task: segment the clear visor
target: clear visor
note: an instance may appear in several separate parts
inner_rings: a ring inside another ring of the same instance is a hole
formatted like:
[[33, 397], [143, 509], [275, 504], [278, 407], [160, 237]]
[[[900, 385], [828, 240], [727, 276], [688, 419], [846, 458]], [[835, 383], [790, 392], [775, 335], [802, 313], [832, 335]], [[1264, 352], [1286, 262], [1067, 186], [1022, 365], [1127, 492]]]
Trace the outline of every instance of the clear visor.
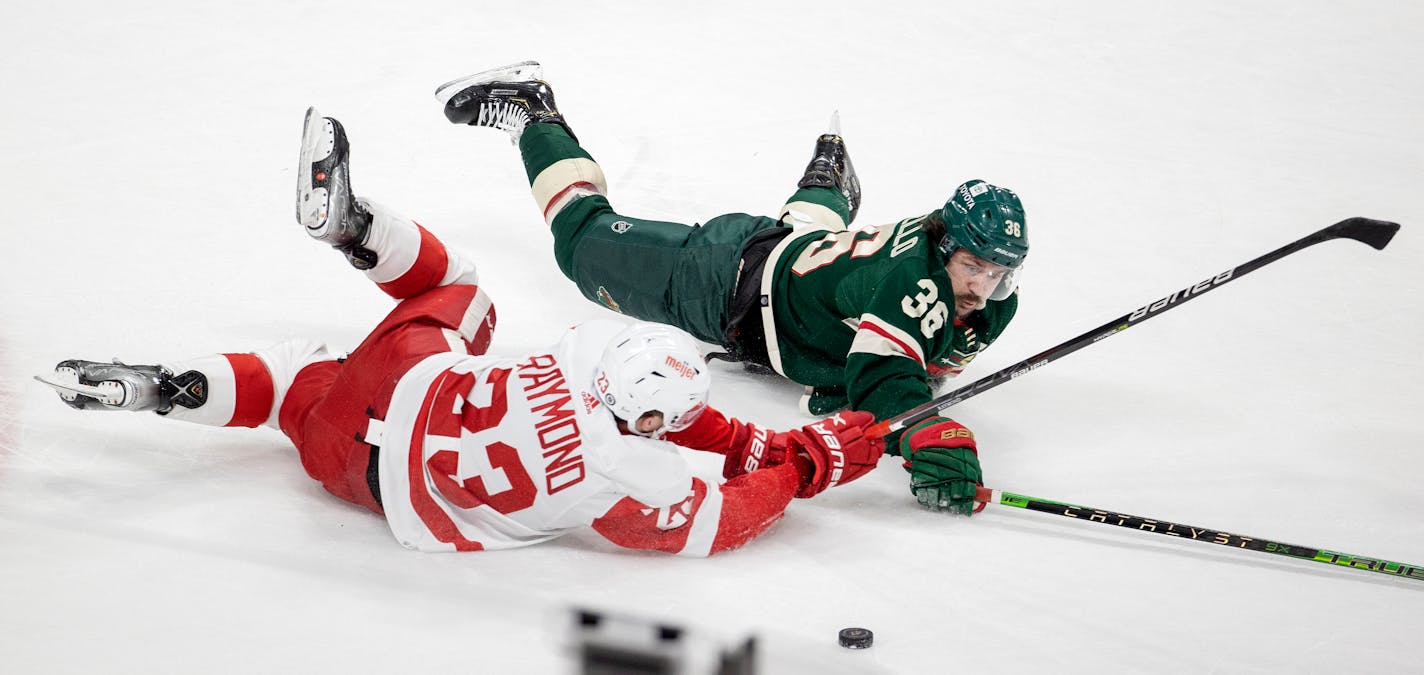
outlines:
[[1018, 281], [1023, 269], [1022, 264], [1020, 267], [1012, 269], [1002, 268], [1004, 273], [1000, 279], [999, 283], [989, 297], [991, 300], [1000, 301], [1006, 299], [1015, 292], [1018, 286]]
[[698, 403], [697, 405], [683, 413], [664, 420], [664, 430], [668, 432], [675, 432], [682, 431], [690, 427], [706, 408], [706, 403]]
[[[632, 422], [624, 421], [629, 431], [637, 435], [661, 439], [666, 433], [680, 432], [691, 426], [706, 408], [706, 403], [699, 403], [691, 409], [670, 418], [666, 416], [660, 411], [649, 411], [644, 413]], [[649, 418], [656, 419], [658, 426], [648, 431], [643, 430], [644, 421]]]
[[1023, 269], [1022, 265], [1018, 268], [1006, 268], [971, 257], [975, 262], [970, 262], [966, 260], [956, 260], [951, 263], [958, 267], [961, 274], [979, 282], [981, 288], [993, 288], [988, 294], [988, 299], [998, 301], [1006, 299], [1017, 289], [1019, 277]]

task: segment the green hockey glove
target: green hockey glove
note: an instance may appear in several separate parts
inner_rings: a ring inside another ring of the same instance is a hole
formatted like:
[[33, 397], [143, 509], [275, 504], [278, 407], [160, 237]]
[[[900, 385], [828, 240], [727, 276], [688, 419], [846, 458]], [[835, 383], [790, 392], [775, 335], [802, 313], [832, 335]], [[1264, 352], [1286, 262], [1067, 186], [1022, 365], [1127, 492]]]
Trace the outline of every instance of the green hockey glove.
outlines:
[[939, 416], [921, 423], [905, 432], [900, 439], [900, 453], [906, 460], [905, 466], [911, 477], [911, 490], [921, 504], [933, 510], [943, 510], [970, 516], [977, 511], [975, 503], [976, 488], [982, 484], [982, 474], [973, 433], [957, 422]]

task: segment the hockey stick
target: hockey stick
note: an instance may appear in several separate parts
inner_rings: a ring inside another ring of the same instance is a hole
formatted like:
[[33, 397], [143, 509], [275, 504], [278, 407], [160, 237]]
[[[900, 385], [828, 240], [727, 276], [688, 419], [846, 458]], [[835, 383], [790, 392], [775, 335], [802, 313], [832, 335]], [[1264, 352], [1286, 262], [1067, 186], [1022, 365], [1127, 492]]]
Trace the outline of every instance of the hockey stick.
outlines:
[[1401, 563], [1370, 557], [1284, 543], [1204, 528], [1048, 500], [981, 487], [976, 496], [977, 501], [1018, 508], [1148, 532], [1224, 546], [1276, 554], [1296, 559], [1341, 566], [1415, 580], [1424, 581], [1424, 566]]
[[1033, 371], [1091, 344], [1107, 338], [1284, 257], [1318, 243], [1339, 238], [1353, 239], [1382, 251], [1400, 228], [1400, 224], [1359, 217], [1341, 221], [1273, 251], [1146, 305], [1067, 341], [957, 389], [888, 420], [882, 421], [869, 430], [869, 435], [881, 437], [909, 427], [972, 397]]

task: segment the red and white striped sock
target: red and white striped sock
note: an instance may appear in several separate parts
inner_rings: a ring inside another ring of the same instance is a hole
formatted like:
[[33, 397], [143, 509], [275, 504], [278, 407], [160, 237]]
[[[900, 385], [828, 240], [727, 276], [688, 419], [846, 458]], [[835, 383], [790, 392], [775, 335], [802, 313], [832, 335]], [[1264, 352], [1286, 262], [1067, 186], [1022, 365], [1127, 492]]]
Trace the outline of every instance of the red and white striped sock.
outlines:
[[363, 245], [377, 254], [378, 264], [364, 273], [385, 292], [397, 299], [409, 298], [436, 287], [454, 284], [478, 284], [478, 277], [474, 264], [457, 253], [448, 249], [435, 236], [412, 220], [379, 204], [362, 199], [361, 203], [373, 216], [370, 231]]
[[205, 425], [255, 427], [263, 424], [277, 429], [276, 415], [296, 374], [307, 365], [332, 358], [325, 345], [314, 341], [294, 339], [251, 353], [232, 353], [216, 354], [165, 364], [175, 375], [194, 370], [204, 373], [208, 382], [207, 400], [203, 405], [192, 409], [176, 405], [166, 417]]

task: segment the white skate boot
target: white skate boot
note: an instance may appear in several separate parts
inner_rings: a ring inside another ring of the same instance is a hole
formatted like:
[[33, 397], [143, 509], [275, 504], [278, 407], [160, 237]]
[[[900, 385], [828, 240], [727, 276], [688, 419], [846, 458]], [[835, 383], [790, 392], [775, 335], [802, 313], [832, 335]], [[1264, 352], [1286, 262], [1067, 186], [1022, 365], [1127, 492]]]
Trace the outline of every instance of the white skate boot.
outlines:
[[298, 173], [296, 216], [311, 237], [327, 243], [344, 254], [353, 267], [364, 270], [372, 268], [377, 262], [376, 254], [363, 246], [369, 233], [371, 216], [353, 197], [349, 179], [349, 144], [341, 124], [333, 118], [321, 116], [313, 106], [306, 111]]
[[56, 390], [67, 405], [80, 410], [113, 410], [169, 412], [175, 404], [188, 408], [198, 408], [206, 402], [208, 391], [207, 378], [203, 373], [191, 370], [176, 376], [163, 366], [131, 366], [118, 361], [107, 363], [71, 359], [57, 363], [53, 376], [35, 376], [37, 380]]

